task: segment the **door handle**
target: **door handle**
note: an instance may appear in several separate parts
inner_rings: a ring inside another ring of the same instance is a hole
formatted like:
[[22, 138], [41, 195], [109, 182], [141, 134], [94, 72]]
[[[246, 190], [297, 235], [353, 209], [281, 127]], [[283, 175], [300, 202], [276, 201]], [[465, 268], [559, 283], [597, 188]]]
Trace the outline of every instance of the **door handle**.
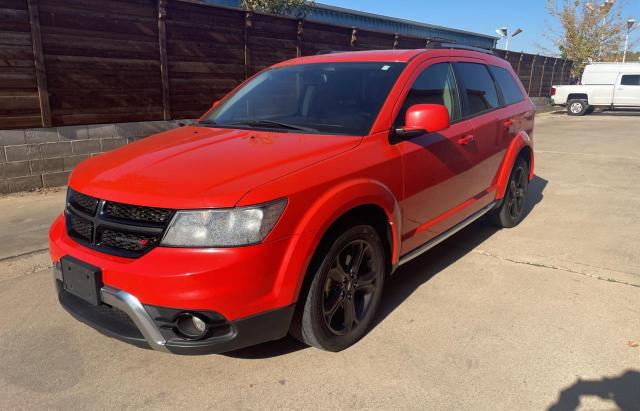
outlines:
[[467, 135], [457, 140], [458, 144], [463, 145], [467, 145], [473, 142], [475, 139], [474, 135]]
[[509, 128], [510, 127], [514, 124], [514, 120], [512, 119], [508, 119], [510, 120], [507, 120], [503, 123], [505, 128]]

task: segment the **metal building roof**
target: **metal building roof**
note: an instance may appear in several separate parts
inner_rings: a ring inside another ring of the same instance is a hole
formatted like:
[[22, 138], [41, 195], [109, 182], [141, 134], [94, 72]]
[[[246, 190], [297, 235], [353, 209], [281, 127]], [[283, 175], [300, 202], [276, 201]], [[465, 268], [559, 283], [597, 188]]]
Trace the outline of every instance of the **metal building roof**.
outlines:
[[[323, 4], [317, 3], [305, 18], [308, 20], [350, 27], [357, 27], [361, 29], [385, 32], [413, 37], [446, 39], [453, 42], [485, 48], [495, 48], [497, 37], [462, 30], [391, 17]], [[240, 7], [241, 0], [204, 0], [205, 2], [233, 7]]]

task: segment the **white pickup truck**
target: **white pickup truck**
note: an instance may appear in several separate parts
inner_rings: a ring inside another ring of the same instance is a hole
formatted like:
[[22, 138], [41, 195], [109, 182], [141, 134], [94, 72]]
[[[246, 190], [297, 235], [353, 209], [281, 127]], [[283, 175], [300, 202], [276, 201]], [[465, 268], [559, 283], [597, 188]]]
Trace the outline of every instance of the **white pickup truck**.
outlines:
[[566, 106], [568, 115], [578, 116], [591, 113], [597, 107], [606, 109], [621, 108], [640, 108], [640, 63], [593, 63], [586, 66], [580, 85], [554, 85], [551, 90], [552, 104]]

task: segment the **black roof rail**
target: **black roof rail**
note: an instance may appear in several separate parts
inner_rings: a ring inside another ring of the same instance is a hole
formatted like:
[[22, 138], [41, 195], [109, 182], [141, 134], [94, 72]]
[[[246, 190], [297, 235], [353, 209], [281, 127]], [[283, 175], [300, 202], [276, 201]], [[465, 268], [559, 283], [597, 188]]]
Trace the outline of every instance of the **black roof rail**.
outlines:
[[331, 54], [344, 53], [349, 51], [339, 50], [320, 50], [316, 52], [316, 55], [322, 55]]
[[[473, 51], [494, 55], [493, 50], [467, 45], [455, 43], [448, 40], [444, 41], [437, 39], [428, 39], [425, 49], [455, 49]], [[315, 55], [324, 55], [331, 54], [344, 53], [349, 52], [349, 50], [319, 50]]]
[[425, 48], [430, 49], [455, 49], [473, 51], [479, 52], [493, 55], [494, 54], [493, 50], [472, 46], [455, 43], [449, 42], [444, 42], [436, 40], [437, 41], [430, 41]]

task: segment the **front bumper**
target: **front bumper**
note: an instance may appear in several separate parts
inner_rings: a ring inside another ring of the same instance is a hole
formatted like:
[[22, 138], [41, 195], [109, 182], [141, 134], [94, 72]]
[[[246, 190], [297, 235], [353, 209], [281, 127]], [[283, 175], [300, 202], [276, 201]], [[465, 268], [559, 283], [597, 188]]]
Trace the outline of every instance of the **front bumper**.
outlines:
[[53, 270], [54, 281], [60, 304], [74, 317], [106, 335], [142, 348], [150, 348], [158, 351], [185, 355], [222, 353], [269, 341], [280, 339], [286, 335], [296, 306], [291, 305], [230, 322], [217, 313], [207, 312], [197, 312], [210, 319], [211, 329], [206, 338], [195, 340], [186, 339], [179, 334], [172, 325], [181, 313], [195, 311], [143, 305], [137, 297], [127, 292], [105, 285], [100, 290], [100, 304], [95, 306], [64, 290], [60, 264], [55, 264]]

